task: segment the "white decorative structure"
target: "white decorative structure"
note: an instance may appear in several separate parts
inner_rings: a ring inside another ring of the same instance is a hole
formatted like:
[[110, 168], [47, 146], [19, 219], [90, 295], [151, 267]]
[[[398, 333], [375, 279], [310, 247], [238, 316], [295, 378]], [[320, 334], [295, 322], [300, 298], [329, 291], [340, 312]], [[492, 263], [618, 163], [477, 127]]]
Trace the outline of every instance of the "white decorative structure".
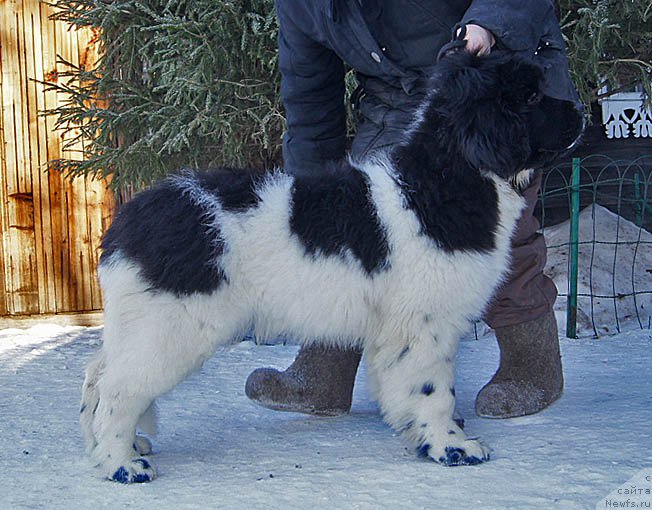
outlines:
[[625, 92], [614, 94], [601, 101], [602, 111], [602, 122], [605, 128], [607, 138], [629, 138], [631, 134], [636, 138], [652, 137], [652, 109], [644, 105], [643, 95], [639, 92]]

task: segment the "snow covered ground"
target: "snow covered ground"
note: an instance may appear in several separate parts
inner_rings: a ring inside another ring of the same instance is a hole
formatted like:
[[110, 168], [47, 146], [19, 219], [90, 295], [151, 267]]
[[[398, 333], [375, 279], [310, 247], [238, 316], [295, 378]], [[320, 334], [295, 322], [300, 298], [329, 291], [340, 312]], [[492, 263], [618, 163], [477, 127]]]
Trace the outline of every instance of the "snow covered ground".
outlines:
[[[352, 412], [348, 416], [330, 419], [270, 411], [253, 405], [244, 394], [244, 381], [252, 369], [262, 366], [287, 367], [295, 357], [297, 346], [239, 343], [212, 358], [201, 370], [159, 401], [161, 430], [154, 442], [154, 459], [159, 477], [151, 484], [124, 486], [101, 479], [85, 456], [77, 418], [84, 365], [100, 345], [101, 328], [67, 327], [45, 324], [27, 329], [0, 329], [0, 510], [28, 509], [69, 510], [112, 508], [197, 509], [449, 509], [585, 509], [622, 507], [637, 500], [641, 508], [652, 508], [652, 329], [639, 329], [634, 305], [644, 319], [650, 316], [652, 294], [637, 300], [579, 300], [579, 340], [561, 339], [566, 385], [564, 397], [550, 408], [534, 416], [505, 420], [477, 419], [472, 410], [476, 393], [492, 375], [499, 359], [494, 334], [479, 327], [478, 340], [471, 334], [462, 342], [458, 360], [457, 403], [470, 435], [480, 436], [494, 449], [493, 460], [480, 466], [448, 468], [418, 458], [382, 420], [368, 392], [364, 367], [358, 374]], [[580, 291], [611, 296], [620, 289], [652, 289], [652, 250], [632, 244], [616, 248], [612, 245], [583, 246], [580, 255]], [[580, 218], [580, 241], [591, 241], [597, 223], [596, 238], [610, 241], [618, 231], [620, 239], [651, 241], [652, 236], [601, 208], [584, 211]], [[562, 291], [566, 290], [567, 224], [546, 231], [549, 246], [562, 245], [550, 250], [547, 271]], [[599, 335], [614, 331], [614, 308], [621, 318], [621, 334], [592, 339], [591, 306]], [[563, 299], [556, 306], [560, 331], [564, 331]], [[632, 497], [632, 487], [645, 492]]]
[[102, 480], [85, 457], [78, 422], [78, 405], [84, 365], [99, 345], [101, 328], [80, 328], [44, 325], [25, 330], [7, 329], [0, 332], [0, 509], [72, 509], [128, 508], [185, 509], [208, 508], [241, 509], [409, 509], [468, 508], [491, 509], [595, 508], [600, 500], [646, 468], [652, 475], [652, 331], [636, 329], [603, 339], [561, 340], [566, 378], [565, 396], [550, 408], [535, 416], [506, 420], [479, 419], [473, 415], [473, 398], [496, 368], [498, 352], [492, 336], [464, 339], [458, 358], [458, 404], [470, 435], [479, 435], [495, 449], [493, 460], [480, 466], [447, 468], [419, 459], [382, 420], [368, 394], [364, 368], [358, 376], [351, 415], [329, 419], [269, 411], [253, 405], [244, 394], [244, 381], [251, 370], [262, 365], [285, 367], [293, 360], [297, 347], [288, 345], [265, 346], [243, 341], [211, 359], [202, 370], [159, 401], [161, 430], [153, 445], [159, 477], [151, 484], [125, 486]]

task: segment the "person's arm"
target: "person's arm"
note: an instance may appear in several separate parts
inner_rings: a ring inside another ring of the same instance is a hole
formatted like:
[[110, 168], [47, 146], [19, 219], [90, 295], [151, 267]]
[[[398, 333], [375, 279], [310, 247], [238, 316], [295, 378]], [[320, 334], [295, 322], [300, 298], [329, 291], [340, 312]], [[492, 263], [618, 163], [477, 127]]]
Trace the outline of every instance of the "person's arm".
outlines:
[[546, 94], [561, 99], [573, 101], [579, 109], [583, 109], [570, 76], [564, 43], [554, 5], [552, 0], [502, 0], [498, 2], [491, 0], [473, 0], [461, 23], [478, 25], [490, 31], [496, 39], [496, 44], [506, 49], [532, 57], [534, 61], [543, 67], [546, 78], [544, 87]]
[[300, 25], [303, 20], [294, 18], [292, 11], [297, 6], [286, 8], [284, 2], [277, 0], [276, 5], [279, 24], [279, 67], [281, 75], [281, 94], [286, 113], [287, 127], [283, 143], [284, 168], [291, 173], [305, 173], [316, 167], [321, 167], [325, 161], [342, 158], [345, 152], [346, 118], [344, 103], [344, 65], [340, 58], [333, 52], [310, 38], [301, 30]]
[[551, 0], [502, 0], [498, 2], [491, 0], [473, 0], [463, 18], [462, 23], [478, 25], [490, 31], [499, 43], [506, 48], [515, 51], [534, 49], [538, 47], [542, 35], [546, 33], [546, 26], [549, 20], [554, 18], [554, 7]]

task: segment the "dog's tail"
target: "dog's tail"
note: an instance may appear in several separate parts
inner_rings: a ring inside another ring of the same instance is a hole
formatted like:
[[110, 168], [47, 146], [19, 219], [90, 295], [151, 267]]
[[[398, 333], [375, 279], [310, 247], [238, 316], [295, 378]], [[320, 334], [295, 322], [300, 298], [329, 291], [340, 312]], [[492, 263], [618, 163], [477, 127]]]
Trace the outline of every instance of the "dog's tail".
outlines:
[[99, 380], [103, 372], [105, 365], [104, 353], [102, 351], [88, 364], [85, 374], [85, 378], [82, 390], [82, 397], [80, 409], [80, 422], [87, 450], [90, 454], [97, 444], [95, 436], [93, 432], [93, 425], [95, 414], [99, 404], [100, 396], [98, 385]]

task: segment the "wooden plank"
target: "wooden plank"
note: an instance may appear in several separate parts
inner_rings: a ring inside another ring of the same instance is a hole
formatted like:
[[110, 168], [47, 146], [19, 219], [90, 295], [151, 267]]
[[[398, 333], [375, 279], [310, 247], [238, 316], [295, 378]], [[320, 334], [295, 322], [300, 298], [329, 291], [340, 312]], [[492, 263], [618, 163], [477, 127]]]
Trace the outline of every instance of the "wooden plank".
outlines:
[[[9, 278], [7, 287], [13, 302], [11, 307], [14, 313], [38, 313], [38, 281], [36, 273], [34, 256], [35, 244], [31, 180], [25, 170], [29, 164], [29, 155], [28, 104], [26, 81], [25, 29], [22, 16], [22, 3], [12, 0], [8, 2], [12, 14], [4, 17], [6, 36], [3, 46], [3, 57], [7, 65], [3, 69], [3, 82], [7, 93], [3, 96], [5, 116], [5, 129], [8, 125], [12, 127], [6, 152], [14, 156], [7, 159], [6, 184], [6, 210], [8, 226], [4, 234]], [[8, 120], [7, 113], [11, 116]]]
[[38, 0], [24, 0], [23, 9], [23, 24], [25, 28], [25, 41], [27, 76], [28, 121], [30, 145], [29, 166], [28, 170], [32, 185], [34, 230], [35, 234], [35, 267], [37, 280], [39, 313], [55, 312], [54, 297], [48, 284], [48, 272], [47, 263], [49, 259], [45, 253], [47, 246], [44, 242], [44, 233], [49, 230], [43, 227], [43, 215], [47, 213], [47, 204], [42, 203], [42, 191], [41, 166], [46, 162], [42, 159], [46, 156], [42, 149], [41, 136], [43, 132], [43, 122], [40, 115], [42, 103], [42, 96], [43, 86], [38, 82], [43, 81], [41, 41], [41, 24], [39, 4]]
[[[46, 175], [48, 192], [47, 203], [49, 207], [49, 225], [43, 225], [49, 234], [50, 248], [47, 253], [51, 259], [47, 262], [52, 266], [52, 284], [54, 288], [56, 311], [70, 309], [66, 304], [66, 294], [64, 290], [66, 249], [65, 227], [66, 223], [65, 212], [65, 195], [62, 177], [56, 169], [49, 167]], [[58, 23], [48, 18], [51, 9], [44, 2], [41, 6], [42, 14], [42, 46], [44, 77], [46, 81], [57, 83], [59, 72], [57, 64], [57, 49]], [[55, 119], [51, 117], [45, 117], [46, 135], [45, 142], [47, 161], [57, 160], [61, 155], [61, 133], [55, 129]], [[58, 99], [56, 91], [44, 92], [44, 103], [45, 109], [55, 108], [58, 104]]]
[[35, 276], [33, 269], [35, 263], [34, 256], [34, 251], [30, 245], [33, 240], [33, 231], [23, 231], [11, 227], [9, 237], [9, 242], [13, 245], [8, 255], [9, 263], [9, 270], [12, 274], [11, 287], [10, 291], [13, 301], [13, 314], [33, 314], [38, 313], [38, 289], [34, 280]]
[[[9, 314], [8, 297], [6, 283], [7, 268], [5, 264], [5, 237], [4, 233], [7, 229], [6, 220], [6, 198], [5, 185], [6, 181], [5, 177], [7, 169], [5, 151], [6, 147], [5, 138], [4, 109], [4, 71], [3, 52], [0, 51], [0, 104], [3, 108], [3, 114], [0, 114], [0, 242], [0, 316]], [[4, 19], [7, 14], [6, 5], [4, 2], [0, 4], [0, 19]], [[4, 46], [4, 31], [0, 33], [0, 49]]]
[[[30, 119], [34, 105], [30, 105], [28, 71], [28, 26], [24, 23], [25, 0], [17, 4], [20, 9], [17, 16], [18, 42], [18, 56], [20, 81], [17, 85], [20, 90], [20, 123], [21, 131], [17, 131], [17, 146], [20, 146], [17, 172], [19, 189], [17, 193], [9, 195], [10, 213], [10, 231], [16, 242], [12, 257], [18, 257], [14, 279], [17, 286], [13, 289], [14, 298], [20, 300], [17, 309], [22, 313], [39, 313], [38, 292], [38, 277], [36, 265], [36, 238], [35, 231], [33, 190], [31, 176], [31, 148], [33, 141], [30, 130]], [[11, 216], [15, 210], [15, 217]]]
[[103, 234], [111, 223], [115, 207], [115, 201], [111, 192], [107, 187], [107, 183], [99, 180], [94, 180], [89, 183], [86, 193], [88, 204], [89, 228], [89, 234], [92, 262], [91, 286], [92, 310], [102, 309], [102, 300], [100, 288], [96, 273], [101, 253], [101, 239]]
[[86, 229], [88, 240], [88, 252], [90, 260], [91, 272], [89, 275], [89, 289], [90, 309], [99, 309], [101, 306], [101, 295], [98, 282], [96, 276], [96, 271], [99, 260], [102, 231], [102, 206], [104, 191], [98, 181], [89, 178], [86, 182], [85, 194], [87, 201], [87, 222]]
[[19, 58], [20, 48], [18, 30], [18, 6], [16, 0], [8, 0], [2, 4], [6, 10], [2, 19], [2, 58], [4, 63], [2, 80], [4, 85], [2, 112], [4, 117], [4, 125], [7, 134], [6, 141], [6, 172], [3, 176], [8, 194], [21, 192], [19, 175], [19, 169], [23, 163], [22, 145], [19, 138], [22, 132], [20, 96], [20, 85], [21, 80]]
[[16, 135], [17, 157], [17, 166], [16, 170], [17, 184], [16, 193], [23, 194], [32, 193], [31, 180], [28, 173], [24, 171], [30, 165], [29, 155], [28, 102], [26, 87], [27, 80], [25, 36], [26, 27], [24, 26], [22, 13], [24, 12], [23, 0], [20, 0], [15, 2], [17, 8], [15, 12], [15, 18], [17, 49], [17, 61], [18, 71], [16, 74], [17, 80], [14, 85], [16, 89]]
[[2, 84], [2, 105], [1, 114], [2, 118], [3, 140], [2, 177], [0, 196], [2, 200], [1, 209], [2, 216], [3, 284], [5, 299], [5, 306], [7, 313], [14, 313], [14, 303], [12, 295], [12, 270], [8, 256], [10, 247], [8, 204], [8, 190], [16, 188], [16, 156], [14, 112], [14, 94], [13, 85], [16, 81], [16, 77], [11, 74], [17, 72], [16, 59], [16, 30], [11, 2], [1, 2], [0, 7], [2, 9], [0, 18], [2, 25], [0, 32], [0, 59], [3, 63], [0, 80]]
[[[76, 220], [77, 229], [74, 243], [79, 258], [77, 267], [84, 278], [79, 279], [77, 287], [78, 303], [77, 310], [92, 310], [92, 281], [94, 272], [89, 225], [89, 213], [88, 192], [91, 179], [79, 177], [73, 180], [73, 185], [76, 189], [78, 199], [73, 205], [73, 215]], [[79, 64], [81, 61], [82, 47], [88, 43], [83, 31], [74, 29], [69, 31], [72, 54], [73, 60]], [[83, 156], [83, 141], [79, 141], [75, 146], [78, 158]]]
[[[41, 267], [39, 283], [40, 299], [41, 313], [56, 313], [56, 292], [51, 221], [51, 210], [49, 180], [47, 174], [49, 157], [48, 150], [48, 137], [50, 132], [54, 130], [53, 119], [45, 117], [39, 117], [38, 130], [38, 159], [39, 163], [34, 182], [39, 182], [33, 186], [38, 189], [38, 206], [40, 210], [40, 222], [41, 230], [39, 234], [41, 250]], [[35, 78], [39, 81], [47, 81], [55, 77], [50, 73], [55, 67], [56, 58], [51, 49], [54, 45], [52, 38], [53, 33], [47, 29], [53, 25], [49, 18], [53, 8], [48, 4], [37, 0], [32, 0], [36, 5], [38, 13], [38, 22], [34, 23], [35, 55]], [[39, 114], [54, 106], [56, 99], [56, 92], [46, 92], [43, 85], [37, 82], [37, 106]]]
[[[58, 296], [57, 305], [57, 312], [75, 310], [71, 289], [75, 284], [71, 282], [70, 259], [70, 250], [68, 212], [68, 190], [65, 181], [61, 173], [50, 173], [50, 185], [54, 191], [51, 195], [51, 203], [53, 203], [52, 217], [53, 217], [52, 227], [55, 244], [55, 263], [59, 270], [57, 277]], [[54, 23], [54, 46], [56, 53], [64, 58], [69, 57], [62, 49], [66, 44], [66, 27], [61, 23]], [[67, 137], [61, 132], [57, 130], [56, 135], [58, 151], [53, 158], [67, 157], [67, 154], [62, 150]], [[57, 77], [65, 70], [63, 64], [57, 62], [55, 66]]]
[[[94, 310], [102, 308], [101, 292], [96, 274], [97, 267], [99, 262], [101, 238], [103, 234], [106, 222], [106, 216], [111, 214], [114, 206], [111, 193], [107, 188], [107, 183], [94, 179], [86, 178], [84, 194], [86, 201], [86, 228], [87, 244], [86, 248], [89, 259], [90, 273], [87, 278], [89, 286], [89, 295], [90, 301], [86, 303]], [[98, 57], [95, 41], [98, 37], [90, 30], [78, 30], [77, 35], [79, 65], [88, 68], [94, 67]]]
[[[79, 240], [80, 232], [80, 227], [86, 223], [84, 217], [85, 200], [83, 194], [83, 180], [80, 187], [79, 179], [63, 181], [66, 199], [65, 204], [67, 250], [66, 257], [66, 279], [64, 283], [64, 294], [67, 298], [66, 308], [60, 311], [77, 310], [82, 310], [83, 308], [85, 290], [81, 276], [84, 274], [84, 260]], [[71, 31], [62, 24], [59, 24], [57, 34], [57, 50], [62, 59], [69, 62], [75, 62], [74, 47], [74, 41]], [[63, 135], [62, 157], [69, 159], [78, 158], [77, 147], [64, 147], [76, 134], [76, 130], [68, 130]], [[58, 67], [61, 71], [65, 70], [65, 66], [59, 63]]]

